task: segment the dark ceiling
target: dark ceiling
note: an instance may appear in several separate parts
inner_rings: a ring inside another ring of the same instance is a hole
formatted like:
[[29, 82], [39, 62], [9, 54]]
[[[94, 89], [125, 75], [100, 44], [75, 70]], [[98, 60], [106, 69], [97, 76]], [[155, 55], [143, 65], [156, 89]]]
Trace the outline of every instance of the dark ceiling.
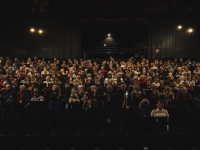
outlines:
[[81, 20], [81, 26], [92, 26], [97, 25], [108, 26], [114, 24], [119, 26], [124, 24], [129, 23], [137, 25], [147, 25], [149, 20], [154, 19], [164, 18], [185, 19], [199, 19], [199, 16], [196, 14], [200, 14], [200, 0], [6, 0], [1, 2], [0, 9], [0, 15], [2, 20], [13, 19], [26, 19], [30, 20], [37, 19], [52, 19], [56, 18], [67, 19], [74, 19]]

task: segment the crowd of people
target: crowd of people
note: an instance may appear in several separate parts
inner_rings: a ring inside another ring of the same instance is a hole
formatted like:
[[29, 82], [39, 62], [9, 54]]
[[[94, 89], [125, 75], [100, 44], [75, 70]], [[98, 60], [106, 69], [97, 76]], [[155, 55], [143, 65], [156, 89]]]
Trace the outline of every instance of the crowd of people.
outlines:
[[[159, 51], [156, 49], [156, 56], [151, 60], [146, 58], [130, 57], [129, 59], [121, 61], [117, 61], [112, 57], [101, 62], [93, 61], [89, 59], [86, 60], [82, 59], [79, 60], [75, 59], [60, 60], [56, 58], [46, 60], [45, 58], [38, 59], [38, 57], [23, 59], [4, 57], [0, 57], [0, 103], [1, 109], [10, 108], [23, 108], [28, 107], [32, 101], [46, 101], [46, 108], [63, 108], [67, 109], [80, 108], [93, 108], [104, 107], [107, 101], [114, 102], [121, 108], [128, 109], [136, 106], [140, 107], [141, 113], [147, 112], [142, 115], [148, 115], [155, 116], [156, 109], [162, 104], [169, 107], [173, 101], [191, 100], [194, 98], [190, 91], [196, 90], [200, 88], [200, 63], [189, 59], [184, 61], [182, 58], [169, 59], [167, 60], [159, 58]], [[170, 116], [164, 109], [160, 115]], [[150, 109], [151, 113], [146, 110], [147, 105]]]

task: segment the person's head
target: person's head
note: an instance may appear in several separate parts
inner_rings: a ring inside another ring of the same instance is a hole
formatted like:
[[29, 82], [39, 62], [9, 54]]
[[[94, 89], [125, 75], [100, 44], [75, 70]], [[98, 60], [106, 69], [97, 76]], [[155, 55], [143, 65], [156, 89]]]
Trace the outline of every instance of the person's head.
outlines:
[[71, 96], [75, 96], [77, 94], [77, 90], [73, 88], [71, 91]]
[[95, 81], [96, 85], [101, 85], [101, 81], [98, 79]]
[[10, 84], [6, 84], [5, 86], [5, 90], [10, 90], [11, 89], [11, 85]]
[[122, 90], [126, 90], [127, 86], [128, 85], [124, 82], [121, 83], [121, 88]]
[[52, 90], [54, 91], [58, 89], [58, 85], [54, 84], [52, 86]]
[[90, 88], [91, 91], [95, 93], [97, 92], [97, 87], [94, 85], [93, 84]]
[[157, 88], [156, 84], [154, 83], [151, 84], [151, 89], [153, 89], [153, 90]]
[[39, 94], [39, 89], [38, 88], [34, 88], [33, 92], [35, 97], [37, 95]]
[[187, 88], [184, 86], [181, 91], [184, 96], [187, 92]]
[[21, 91], [25, 91], [26, 90], [26, 86], [25, 85], [21, 85], [19, 86], [20, 90]]
[[158, 100], [157, 107], [158, 109], [162, 109], [164, 106], [164, 102], [162, 100]]
[[88, 100], [90, 95], [88, 94], [90, 93], [86, 92], [85, 91], [84, 96], [85, 101], [87, 99]]
[[143, 99], [142, 100], [139, 104], [139, 106], [141, 109], [145, 109], [149, 104], [150, 103], [148, 99], [145, 98]]
[[147, 87], [151, 87], [151, 82], [152, 81], [148, 80], [146, 82]]
[[156, 53], [159, 53], [159, 49], [156, 49]]
[[182, 91], [184, 87], [184, 84], [180, 84], [179, 86], [178, 84], [179, 91]]
[[165, 83], [163, 82], [165, 81], [161, 79], [159, 82], [161, 84]]
[[78, 87], [78, 91], [83, 91], [84, 89], [83, 85], [79, 85]]
[[156, 77], [154, 80], [155, 83], [158, 83], [159, 81], [158, 77], [157, 79]]
[[109, 84], [106, 86], [107, 92], [112, 92], [113, 90], [113, 86]]

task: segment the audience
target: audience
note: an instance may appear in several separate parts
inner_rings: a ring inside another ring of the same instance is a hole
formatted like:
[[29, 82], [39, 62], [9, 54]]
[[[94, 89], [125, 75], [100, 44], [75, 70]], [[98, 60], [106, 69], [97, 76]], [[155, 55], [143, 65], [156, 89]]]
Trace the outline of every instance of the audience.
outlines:
[[[23, 59], [5, 57], [1, 57], [0, 66], [0, 105], [1, 109], [8, 108], [23, 108], [31, 101], [44, 101], [49, 104], [47, 108], [63, 108], [67, 109], [78, 108], [82, 108], [86, 106], [94, 108], [99, 108], [98, 104], [104, 104], [105, 101], [119, 102], [119, 108], [128, 108], [125, 106], [132, 105], [138, 107], [144, 99], [148, 99], [148, 108], [152, 110], [151, 116], [155, 116], [158, 109], [160, 109], [168, 115], [166, 110], [162, 108], [164, 104], [167, 106], [169, 101], [176, 101], [192, 100], [199, 97], [193, 96], [194, 90], [199, 90], [200, 80], [200, 66], [198, 62], [192, 61], [189, 59], [185, 61], [181, 58], [172, 60], [162, 60], [159, 56], [159, 50], [156, 50], [156, 54], [152, 60], [143, 57], [140, 59], [132, 59], [136, 56], [130, 58], [126, 61], [118, 61], [112, 57], [107, 61], [98, 62], [90, 60], [76, 59], [60, 60], [56, 58], [46, 60], [43, 58], [39, 59], [38, 57]], [[88, 101], [83, 101], [83, 97], [88, 97]], [[155, 110], [156, 103], [159, 107]], [[128, 97], [124, 94], [128, 91]], [[64, 102], [64, 106], [60, 104]], [[160, 101], [161, 98], [163, 102]]]

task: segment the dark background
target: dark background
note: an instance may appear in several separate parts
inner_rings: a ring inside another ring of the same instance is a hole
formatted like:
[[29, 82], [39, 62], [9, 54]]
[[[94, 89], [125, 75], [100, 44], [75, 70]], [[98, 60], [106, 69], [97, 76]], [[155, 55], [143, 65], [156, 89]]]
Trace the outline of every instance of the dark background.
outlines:
[[[140, 50], [145, 50], [145, 57], [152, 58], [156, 48], [160, 49], [161, 58], [178, 58], [178, 57], [199, 59], [200, 49], [199, 39], [200, 35], [199, 28], [200, 23], [199, 18], [199, 11], [200, 2], [197, 0], [153, 0], [126, 0], [122, 1], [118, 0], [115, 1], [111, 0], [88, 0], [84, 1], [78, 0], [23, 0], [19, 1], [9, 0], [2, 2], [1, 6], [0, 37], [0, 55], [12, 57], [31, 57], [35, 56], [40, 57], [51, 58], [56, 57], [61, 59], [90, 57], [90, 51], [98, 57], [101, 52], [106, 57], [113, 54], [109, 52], [113, 50], [120, 54], [126, 54], [129, 50], [128, 56], [133, 55]], [[32, 27], [37, 30], [42, 29], [44, 34], [32, 33], [28, 30]], [[193, 33], [186, 32], [190, 26], [194, 29]], [[176, 29], [180, 23], [184, 27], [180, 30]], [[124, 55], [119, 55], [119, 57], [128, 57]], [[106, 36], [110, 33], [111, 37]]]

